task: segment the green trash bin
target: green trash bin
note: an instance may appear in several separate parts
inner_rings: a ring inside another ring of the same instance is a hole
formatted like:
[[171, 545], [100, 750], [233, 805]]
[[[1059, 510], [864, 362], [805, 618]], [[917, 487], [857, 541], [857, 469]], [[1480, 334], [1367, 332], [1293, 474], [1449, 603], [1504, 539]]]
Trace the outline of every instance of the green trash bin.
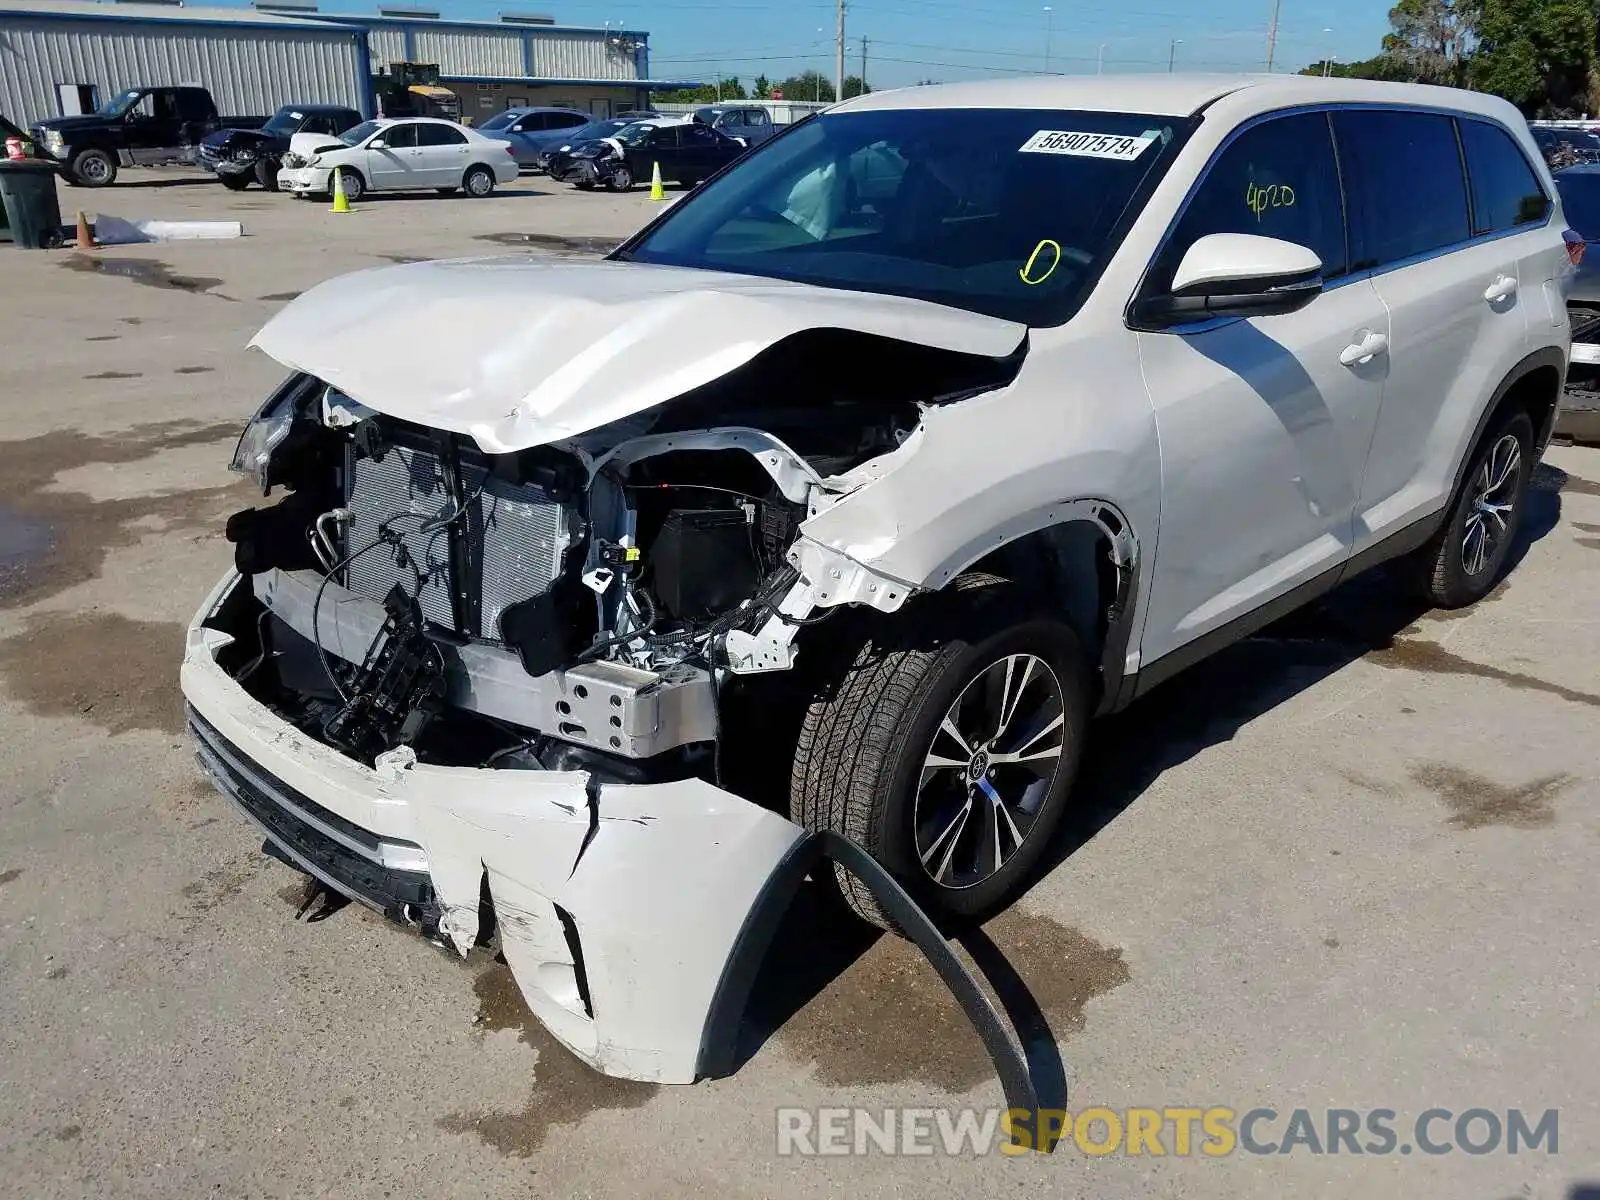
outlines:
[[35, 159], [0, 159], [0, 194], [13, 241], [19, 248], [34, 249], [54, 248], [62, 243], [61, 220], [56, 187], [57, 166], [51, 162]]

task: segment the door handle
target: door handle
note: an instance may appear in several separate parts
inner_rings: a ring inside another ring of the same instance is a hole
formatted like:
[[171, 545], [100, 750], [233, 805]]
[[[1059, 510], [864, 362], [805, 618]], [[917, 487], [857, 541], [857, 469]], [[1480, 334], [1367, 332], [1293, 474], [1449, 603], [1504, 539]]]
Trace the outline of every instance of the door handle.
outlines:
[[1518, 288], [1518, 282], [1516, 278], [1501, 274], [1487, 287], [1483, 294], [1484, 300], [1491, 303], [1497, 302], [1515, 295]]
[[1377, 355], [1386, 352], [1388, 344], [1388, 337], [1381, 333], [1368, 331], [1361, 340], [1346, 347], [1339, 355], [1340, 363], [1346, 366], [1353, 366], [1367, 362]]

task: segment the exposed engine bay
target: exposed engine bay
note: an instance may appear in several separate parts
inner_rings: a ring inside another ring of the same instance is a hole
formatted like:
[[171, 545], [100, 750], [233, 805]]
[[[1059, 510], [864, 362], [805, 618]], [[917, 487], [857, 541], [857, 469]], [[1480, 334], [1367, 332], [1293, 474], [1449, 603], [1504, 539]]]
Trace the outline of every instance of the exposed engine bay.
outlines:
[[[720, 694], [731, 677], [790, 667], [799, 631], [832, 617], [847, 595], [826, 599], [796, 548], [801, 525], [860, 483], [848, 473], [899, 448], [916, 433], [923, 409], [1004, 385], [1022, 357], [992, 359], [840, 330], [815, 330], [780, 341], [744, 367], [656, 408], [558, 442], [507, 453], [485, 454], [471, 438], [373, 411], [308, 373], [290, 376], [244, 433], [234, 464], [284, 499], [235, 514], [226, 530], [257, 605], [233, 632], [252, 653], [230, 668], [253, 696], [302, 731], [366, 764], [400, 746], [441, 765], [591, 771], [601, 778], [640, 782], [716, 774]], [[846, 356], [860, 365], [818, 398], [816, 362]]]

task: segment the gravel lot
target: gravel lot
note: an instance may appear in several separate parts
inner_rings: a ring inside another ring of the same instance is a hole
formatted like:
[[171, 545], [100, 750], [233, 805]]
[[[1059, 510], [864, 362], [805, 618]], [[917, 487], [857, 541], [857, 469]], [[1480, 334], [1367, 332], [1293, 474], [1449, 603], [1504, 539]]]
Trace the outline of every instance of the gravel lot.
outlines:
[[1593, 909], [1600, 822], [1600, 450], [1554, 448], [1540, 474], [1525, 557], [1500, 592], [1468, 615], [1419, 614], [1371, 578], [1191, 672], [1095, 732], [1074, 832], [1055, 869], [987, 932], [1030, 989], [1064, 1061], [1073, 1107], [1394, 1108], [1400, 1127], [1427, 1108], [1559, 1109], [1559, 1153], [1089, 1157], [1069, 1144], [1052, 1156], [778, 1158], [777, 1107], [1001, 1104], [986, 1058], [931, 974], [905, 945], [796, 914], [752, 1020], [750, 1058], [733, 1077], [682, 1089], [605, 1080], [575, 1062], [529, 1019], [505, 969], [482, 957], [462, 963], [353, 906], [316, 925], [294, 921], [302, 890], [200, 778], [182, 734], [176, 675], [183, 623], [231, 558], [220, 525], [251, 497], [224, 469], [238, 426], [282, 372], [244, 343], [285, 300], [331, 274], [415, 258], [509, 252], [582, 253], [626, 233], [654, 211], [645, 196], [582, 195], [529, 178], [491, 199], [371, 197], [350, 216], [254, 190], [237, 195], [185, 172], [133, 171], [107, 192], [63, 191], [63, 201], [121, 215], [243, 220], [245, 240], [53, 253], [0, 252], [0, 396], [0, 999], [0, 1194], [23, 1196], [782, 1196], [808, 1194], [963, 1196], [1025, 1189], [1063, 1195], [1576, 1197], [1600, 1183], [1600, 966]]

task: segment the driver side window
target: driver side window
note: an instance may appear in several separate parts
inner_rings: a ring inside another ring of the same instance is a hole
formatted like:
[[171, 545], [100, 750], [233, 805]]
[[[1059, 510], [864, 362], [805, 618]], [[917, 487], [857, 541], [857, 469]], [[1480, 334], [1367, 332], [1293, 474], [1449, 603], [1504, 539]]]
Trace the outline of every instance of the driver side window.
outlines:
[[1217, 233], [1254, 234], [1296, 243], [1314, 251], [1322, 261], [1324, 279], [1332, 280], [1346, 273], [1348, 261], [1342, 195], [1330, 128], [1325, 113], [1305, 113], [1269, 119], [1242, 132], [1213, 161], [1173, 231], [1151, 281], [1164, 292], [1185, 252], [1201, 237]]
[[411, 148], [417, 145], [416, 125], [412, 124], [401, 124], [388, 127], [379, 132], [378, 139], [383, 140], [388, 148], [393, 149]]

